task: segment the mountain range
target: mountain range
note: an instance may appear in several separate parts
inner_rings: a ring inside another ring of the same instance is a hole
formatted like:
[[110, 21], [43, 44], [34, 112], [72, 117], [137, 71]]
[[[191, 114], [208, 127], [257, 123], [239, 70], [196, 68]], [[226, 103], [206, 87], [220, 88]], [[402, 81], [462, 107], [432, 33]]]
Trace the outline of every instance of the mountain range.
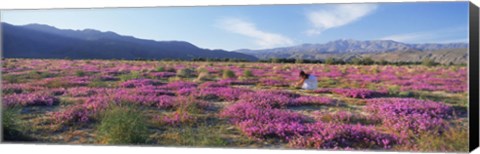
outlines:
[[256, 57], [240, 53], [221, 50], [212, 50], [200, 48], [190, 43], [182, 41], [158, 41], [141, 39], [130, 36], [124, 36], [111, 32], [103, 32], [91, 29], [79, 30], [65, 30], [46, 25], [36, 24], [32, 24], [21, 26], [12, 25], [7, 23], [2, 23], [2, 52], [4, 58], [60, 58], [83, 59], [175, 59], [190, 60], [196, 58], [214, 58], [221, 59], [225, 58], [236, 59], [241, 59], [251, 61], [257, 61]]
[[342, 59], [347, 61], [353, 58], [358, 58], [369, 57], [375, 60], [398, 61], [407, 61], [411, 62], [420, 61], [426, 58], [429, 58], [437, 62], [444, 63], [454, 63], [458, 64], [467, 62], [468, 56], [468, 43], [458, 43], [436, 44], [431, 43], [427, 44], [410, 44], [389, 40], [368, 40], [364, 41], [348, 39], [342, 39], [322, 44], [304, 44], [296, 46], [258, 50], [250, 50], [246, 49], [236, 50], [238, 52], [255, 56], [260, 59], [281, 58], [292, 58], [311, 59], [322, 60], [328, 58]]
[[83, 59], [172, 59], [191, 60], [195, 58], [210, 58], [221, 59], [225, 58], [236, 59], [241, 59], [251, 61], [256, 61], [260, 59], [281, 58], [296, 58], [318, 60], [322, 60], [329, 58], [341, 59], [348, 61], [354, 58], [360, 58], [369, 57], [375, 60], [384, 60], [394, 62], [404, 61], [411, 62], [416, 62], [421, 61], [426, 58], [442, 63], [450, 63], [459, 64], [466, 63], [468, 59], [468, 43], [426, 44], [411, 44], [388, 40], [362, 40], [343, 39], [329, 42], [322, 44], [304, 44], [295, 46], [269, 49], [255, 50], [244, 49], [232, 51], [228, 51], [219, 49], [213, 50], [200, 48], [188, 42], [182, 41], [159, 41], [135, 38], [135, 37], [122, 35], [112, 32], [103, 32], [92, 29], [77, 30], [59, 29], [52, 26], [39, 24], [31, 24], [20, 26], [13, 25], [6, 23], [2, 23], [2, 52], [4, 58], [60, 58]]

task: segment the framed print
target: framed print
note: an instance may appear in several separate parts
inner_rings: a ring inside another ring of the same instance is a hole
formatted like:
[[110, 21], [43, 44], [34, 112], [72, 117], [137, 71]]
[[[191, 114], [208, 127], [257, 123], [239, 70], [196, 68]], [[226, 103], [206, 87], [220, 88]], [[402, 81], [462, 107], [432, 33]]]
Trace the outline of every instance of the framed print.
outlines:
[[141, 146], [319, 150], [340, 151], [469, 152], [478, 147], [479, 98], [478, 7], [467, 1], [450, 2], [401, 2], [257, 5], [138, 7], [63, 9], [13, 9], [1, 10], [1, 57], [2, 143], [41, 144]]

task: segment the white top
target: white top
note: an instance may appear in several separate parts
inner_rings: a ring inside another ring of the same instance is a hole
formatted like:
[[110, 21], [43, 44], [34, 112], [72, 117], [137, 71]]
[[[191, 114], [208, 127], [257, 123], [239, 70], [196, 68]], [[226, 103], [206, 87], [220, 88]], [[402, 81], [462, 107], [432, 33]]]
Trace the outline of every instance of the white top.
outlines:
[[318, 88], [318, 83], [317, 78], [313, 75], [310, 74], [309, 76], [304, 82], [302, 86], [303, 89], [312, 90], [314, 90]]

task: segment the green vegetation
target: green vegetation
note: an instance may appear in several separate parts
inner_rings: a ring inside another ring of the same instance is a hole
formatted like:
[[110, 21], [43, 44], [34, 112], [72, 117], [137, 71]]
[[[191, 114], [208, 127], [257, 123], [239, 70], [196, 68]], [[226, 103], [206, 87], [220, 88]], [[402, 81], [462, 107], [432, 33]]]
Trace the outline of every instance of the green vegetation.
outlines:
[[409, 91], [402, 91], [397, 94], [401, 97], [413, 97], [415, 94], [413, 92]]
[[194, 114], [198, 114], [203, 112], [203, 107], [198, 102], [197, 103], [193, 97], [189, 97], [189, 98], [178, 101], [179, 105], [176, 111], [176, 112], [180, 114], [185, 113]]
[[244, 70], [243, 73], [243, 77], [248, 77], [246, 78], [250, 77], [253, 77], [254, 76], [251, 70]]
[[436, 134], [428, 133], [423, 134], [417, 138], [416, 143], [420, 151], [433, 152], [467, 152], [469, 149], [469, 141], [468, 126], [455, 126], [457, 127], [450, 128], [441, 134], [440, 135]]
[[[265, 59], [259, 60], [259, 62], [268, 63], [300, 63], [300, 62], [305, 64], [310, 63], [318, 64], [339, 65], [349, 64], [354, 65], [394, 65], [398, 66], [413, 65], [418, 65], [435, 66], [440, 65], [440, 64], [429, 59], [428, 58], [421, 62], [417, 62], [397, 61], [399, 62], [391, 61], [387, 61], [383, 59], [377, 60], [375, 60], [369, 57], [359, 58], [353, 58], [349, 60], [340, 59], [336, 59], [332, 57], [328, 57], [330, 58], [322, 59], [303, 59], [300, 61], [299, 59], [289, 58], [275, 58]], [[450, 64], [441, 64], [444, 66], [465, 66], [467, 65], [465, 63], [459, 64], [448, 63]]]
[[280, 59], [276, 58], [272, 58], [270, 59], [271, 63], [280, 63], [281, 62]]
[[401, 92], [400, 90], [400, 86], [396, 85], [390, 85], [392, 86], [388, 86], [388, 91], [389, 95], [394, 96], [400, 95], [398, 94]]
[[166, 131], [170, 131], [171, 136], [175, 136], [169, 139], [163, 139], [159, 142], [164, 144], [171, 145], [194, 146], [225, 146], [229, 143], [218, 133], [218, 129], [210, 128], [212, 127], [204, 125], [198, 126], [191, 126], [185, 125], [180, 128], [173, 128]]
[[111, 81], [107, 81], [95, 80], [91, 81], [93, 82], [88, 83], [88, 85], [86, 86], [91, 87], [112, 87], [112, 85], [113, 85]]
[[224, 79], [235, 78], [236, 77], [235, 73], [231, 70], [227, 69], [225, 70], [223, 70], [223, 72], [222, 76]]
[[304, 63], [304, 60], [301, 58], [297, 58], [295, 61], [295, 63], [299, 64]]
[[322, 78], [324, 79], [320, 79], [318, 83], [318, 87], [321, 88], [329, 88], [334, 87], [338, 85], [338, 81], [336, 79], [328, 78]]
[[52, 77], [56, 76], [53, 74], [48, 72], [32, 71], [28, 73], [27, 76], [28, 79], [39, 79]]
[[351, 59], [350, 63], [349, 61], [350, 64], [359, 65], [371, 65], [375, 64], [375, 60], [374, 62], [371, 58], [367, 57], [365, 58], [355, 58]]
[[[193, 58], [192, 61], [201, 62], [246, 62], [249, 60], [244, 59], [234, 58]], [[181, 60], [176, 60], [179, 61], [183, 61]]]
[[183, 125], [180, 127], [166, 127], [164, 131], [156, 137], [157, 143], [162, 145], [179, 146], [190, 146], [213, 147], [238, 146], [246, 146], [251, 145], [256, 143], [256, 142], [241, 134], [241, 132], [226, 121], [215, 118], [204, 118], [201, 120], [197, 121], [193, 124]]
[[182, 68], [184, 69], [177, 70], [177, 77], [187, 78], [194, 77], [195, 75], [195, 71], [193, 69], [187, 68]]
[[34, 71], [30, 71], [30, 72], [22, 74], [8, 75], [2, 75], [2, 80], [4, 80], [10, 83], [22, 83], [27, 82], [30, 80], [37, 80], [45, 78], [55, 77], [56, 75], [52, 73], [46, 72]]
[[75, 75], [79, 77], [82, 77], [86, 75], [86, 73], [84, 71], [78, 70], [76, 72], [75, 70]]
[[100, 143], [105, 144], [134, 144], [147, 143], [148, 133], [147, 125], [145, 120], [146, 118], [141, 110], [138, 109], [133, 106], [112, 106], [105, 111], [101, 117], [100, 125], [98, 127], [98, 138]]
[[140, 72], [136, 71], [132, 71], [129, 73], [124, 74], [117, 76], [119, 77], [121, 81], [125, 81], [135, 79], [141, 78], [141, 76]]
[[51, 80], [44, 84], [46, 85], [43, 85], [49, 88], [57, 88], [68, 87], [72, 87], [76, 85], [73, 85], [67, 81], [66, 80], [58, 79], [55, 79]]
[[165, 67], [161, 66], [158, 66], [155, 70], [158, 72], [164, 72], [166, 70]]
[[3, 80], [9, 83], [19, 83], [21, 82], [18, 76], [19, 75], [2, 75], [2, 80]]
[[331, 65], [336, 63], [334, 62], [336, 61], [335, 58], [330, 57], [325, 60], [325, 64]]
[[435, 66], [439, 64], [437, 63], [433, 60], [429, 58], [425, 58], [422, 62], [422, 65], [429, 66]]
[[19, 116], [20, 109], [16, 108], [11, 108], [3, 107], [2, 110], [2, 114], [3, 140], [10, 141], [26, 141], [33, 140], [22, 133], [23, 128], [22, 128], [21, 124], [19, 124], [20, 119]]

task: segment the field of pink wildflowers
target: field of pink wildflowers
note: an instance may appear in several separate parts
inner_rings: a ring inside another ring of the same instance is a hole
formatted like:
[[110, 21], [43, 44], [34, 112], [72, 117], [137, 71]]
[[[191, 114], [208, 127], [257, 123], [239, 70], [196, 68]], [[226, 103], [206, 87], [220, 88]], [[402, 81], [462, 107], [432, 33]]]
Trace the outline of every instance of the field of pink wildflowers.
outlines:
[[[3, 133], [8, 141], [73, 144], [118, 144], [106, 142], [111, 140], [98, 137], [103, 125], [107, 126], [104, 116], [113, 106], [119, 106], [138, 109], [133, 114], [141, 114], [146, 129], [142, 134], [142, 142], [125, 141], [120, 144], [138, 144], [168, 146], [187, 146], [315, 149], [430, 151], [466, 151], [468, 146], [467, 119], [467, 68], [463, 66], [438, 66], [430, 67], [418, 65], [405, 66], [379, 65], [361, 66], [347, 65], [248, 63], [208, 62], [93, 60], [72, 60], [4, 59], [2, 67], [2, 106], [4, 113], [12, 114], [11, 125], [2, 126], [15, 133]], [[311, 91], [297, 89], [293, 85], [299, 78], [297, 74], [301, 69], [318, 77], [319, 89]], [[121, 119], [112, 125], [129, 125]], [[428, 146], [425, 142], [436, 144]]]

